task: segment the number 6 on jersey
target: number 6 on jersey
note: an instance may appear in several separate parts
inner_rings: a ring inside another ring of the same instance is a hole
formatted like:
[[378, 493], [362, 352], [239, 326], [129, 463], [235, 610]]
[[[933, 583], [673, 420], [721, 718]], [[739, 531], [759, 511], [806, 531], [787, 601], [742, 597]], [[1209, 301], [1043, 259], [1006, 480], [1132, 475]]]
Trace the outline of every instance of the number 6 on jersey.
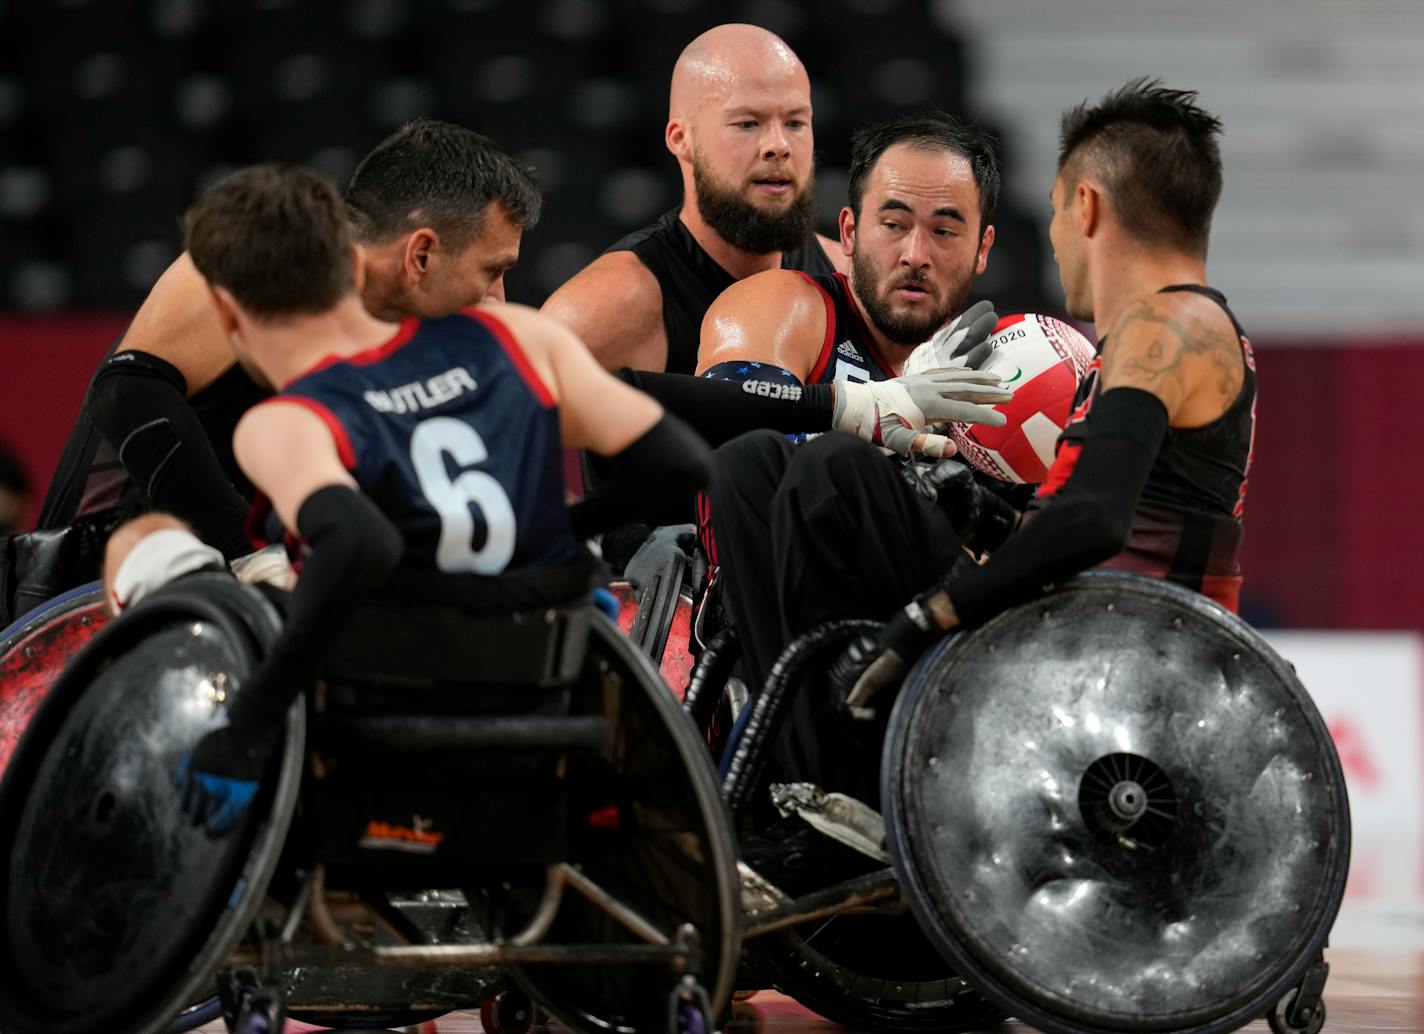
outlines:
[[[421, 422], [412, 433], [410, 450], [412, 463], [423, 494], [440, 517], [441, 531], [435, 560], [440, 571], [495, 575], [504, 571], [514, 554], [517, 519], [506, 491], [490, 473], [469, 469], [450, 479], [444, 458], [448, 455], [458, 467], [470, 467], [485, 461], [489, 454], [479, 433], [465, 422], [447, 417], [434, 417]], [[477, 523], [476, 507], [485, 529], [484, 545], [476, 550], [473, 545]]]

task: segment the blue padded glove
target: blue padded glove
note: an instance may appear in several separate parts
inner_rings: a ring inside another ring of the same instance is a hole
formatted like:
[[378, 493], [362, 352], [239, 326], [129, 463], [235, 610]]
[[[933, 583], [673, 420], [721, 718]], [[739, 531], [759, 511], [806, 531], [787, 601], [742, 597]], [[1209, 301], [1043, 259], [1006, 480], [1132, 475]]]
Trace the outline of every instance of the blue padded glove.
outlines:
[[593, 588], [592, 593], [594, 604], [608, 617], [616, 622], [619, 616], [620, 604], [613, 592], [602, 586]]
[[175, 781], [180, 790], [182, 810], [194, 825], [203, 825], [211, 836], [221, 836], [236, 826], [258, 790], [261, 777], [276, 747], [277, 739], [275, 732], [247, 733], [230, 725], [210, 732], [202, 738], [192, 752], [181, 756], [176, 766]]

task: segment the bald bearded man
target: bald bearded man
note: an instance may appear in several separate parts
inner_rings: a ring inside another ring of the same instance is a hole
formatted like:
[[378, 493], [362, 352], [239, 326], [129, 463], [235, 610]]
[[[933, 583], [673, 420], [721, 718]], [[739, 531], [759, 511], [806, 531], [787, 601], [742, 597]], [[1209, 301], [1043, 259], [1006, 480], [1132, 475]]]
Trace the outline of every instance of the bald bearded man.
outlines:
[[654, 223], [622, 239], [552, 295], [542, 310], [572, 328], [605, 367], [690, 374], [695, 370], [702, 317], [715, 298], [735, 281], [775, 267], [825, 274], [844, 270], [845, 260], [835, 242], [815, 234], [812, 114], [809, 80], [803, 64], [785, 42], [765, 29], [745, 24], [725, 24], [702, 33], [682, 52], [673, 70], [665, 143], [680, 165], [684, 202]]

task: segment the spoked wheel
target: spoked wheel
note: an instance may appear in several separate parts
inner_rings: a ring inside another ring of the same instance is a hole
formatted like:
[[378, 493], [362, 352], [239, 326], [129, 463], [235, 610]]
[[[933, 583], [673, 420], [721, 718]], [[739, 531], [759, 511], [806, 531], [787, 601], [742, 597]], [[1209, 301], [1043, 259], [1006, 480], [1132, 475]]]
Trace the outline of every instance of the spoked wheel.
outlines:
[[838, 915], [748, 941], [748, 955], [753, 966], [766, 975], [779, 990], [826, 1018], [856, 1031], [975, 1031], [996, 1023], [1004, 1015], [954, 972], [925, 937], [912, 916], [902, 915]]
[[[704, 744], [649, 663], [601, 614], [594, 620], [584, 681], [575, 690], [574, 711], [605, 716], [612, 726], [612, 740], [607, 757], [569, 758], [569, 859], [586, 876], [669, 938], [689, 925], [695, 933], [699, 958], [689, 975], [706, 991], [712, 1011], [728, 1006], [739, 953], [739, 902], [735, 876], [735, 850], [727, 816]], [[633, 1034], [664, 1031], [669, 1026], [668, 997], [654, 989], [677, 987], [681, 977], [665, 963], [583, 965], [571, 964], [522, 966], [514, 976], [552, 1015], [578, 1030], [616, 1030]], [[639, 945], [647, 942], [570, 890], [544, 942]]]
[[889, 846], [912, 909], [937, 948], [994, 1002], [1043, 1031], [1069, 1033], [1228, 1031], [1271, 1011], [1316, 960], [1340, 904], [1349, 857], [1349, 817], [1340, 765], [1324, 723], [1292, 671], [1249, 627], [1205, 598], [1169, 583], [1123, 574], [1092, 574], [947, 642], [920, 663], [907, 681], [893, 713], [882, 774]]

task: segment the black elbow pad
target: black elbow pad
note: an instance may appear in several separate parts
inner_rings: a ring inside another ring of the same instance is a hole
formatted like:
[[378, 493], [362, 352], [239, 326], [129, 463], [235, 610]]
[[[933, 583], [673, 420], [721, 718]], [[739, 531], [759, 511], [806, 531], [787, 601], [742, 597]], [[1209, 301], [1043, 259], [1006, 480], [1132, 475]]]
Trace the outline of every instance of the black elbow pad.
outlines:
[[323, 550], [335, 546], [340, 556], [348, 591], [361, 592], [386, 580], [399, 564], [404, 547], [399, 531], [367, 496], [347, 485], [337, 485], [321, 487], [306, 498], [297, 514], [297, 532], [313, 550]]
[[118, 352], [104, 361], [95, 377], [90, 398], [94, 424], [115, 448], [124, 467], [150, 498], [154, 498], [163, 476], [182, 444], [179, 428], [194, 420], [185, 399], [186, 381], [176, 367], [159, 357], [137, 350]]

